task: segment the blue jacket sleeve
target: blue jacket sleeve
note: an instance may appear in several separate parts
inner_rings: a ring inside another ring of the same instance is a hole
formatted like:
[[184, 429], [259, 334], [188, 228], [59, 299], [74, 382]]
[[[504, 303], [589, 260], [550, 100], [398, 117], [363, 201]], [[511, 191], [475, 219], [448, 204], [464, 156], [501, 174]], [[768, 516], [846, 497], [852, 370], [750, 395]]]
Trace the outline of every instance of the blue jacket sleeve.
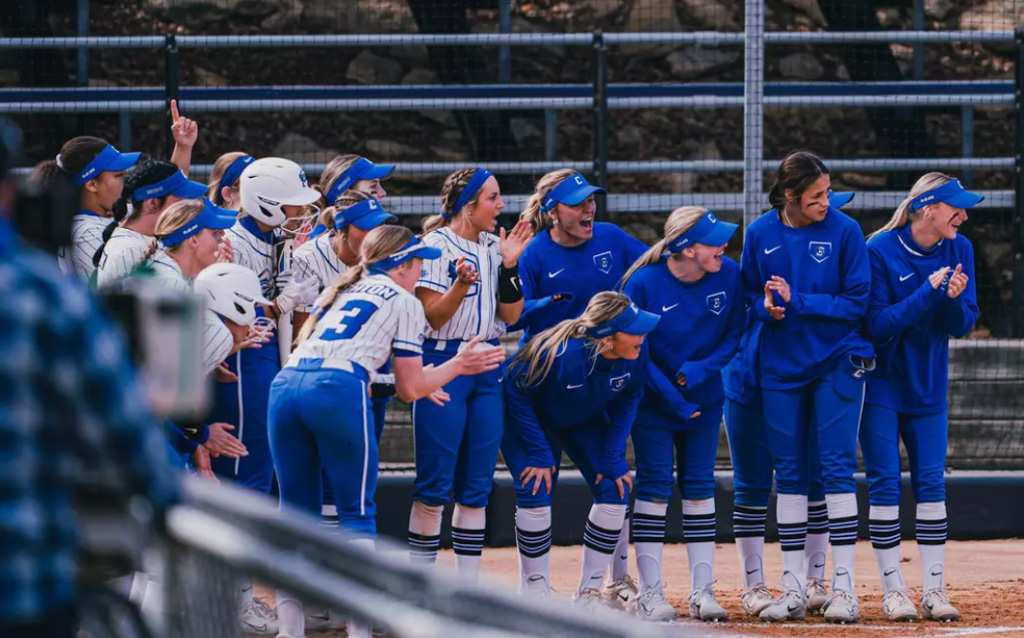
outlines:
[[744, 244], [741, 256], [741, 274], [742, 286], [747, 306], [753, 309], [754, 315], [760, 320], [766, 322], [774, 321], [764, 306], [764, 294], [765, 280], [760, 274], [756, 259], [757, 253], [756, 242], [748, 228], [744, 240]]
[[865, 241], [858, 228], [850, 227], [844, 229], [840, 258], [842, 271], [841, 294], [835, 295], [816, 293], [806, 294], [793, 290], [790, 305], [799, 314], [807, 316], [817, 316], [843, 320], [858, 321], [863, 319], [867, 310], [871, 287], [871, 268]]
[[[642, 397], [645, 383], [644, 379], [631, 379], [630, 385], [619, 394], [606, 408], [609, 421], [605, 434], [601, 460], [597, 468], [599, 473], [608, 478], [616, 479], [628, 473], [629, 467], [626, 461], [626, 443], [635, 420], [639, 402]], [[650, 368], [648, 351], [645, 343], [638, 364], [635, 368], [637, 374], [645, 377]]]
[[688, 387], [695, 387], [703, 383], [716, 374], [720, 374], [724, 367], [732, 360], [738, 349], [745, 321], [745, 306], [742, 295], [742, 285], [737, 276], [736, 285], [732, 292], [734, 301], [730, 307], [727, 330], [712, 352], [704, 359], [697, 361], [689, 361], [682, 364], [677, 373], [685, 376]]
[[888, 264], [881, 250], [869, 249], [872, 278], [871, 291], [865, 325], [869, 337], [877, 343], [881, 343], [900, 334], [905, 330], [915, 324], [932, 309], [944, 293], [933, 288], [927, 280], [910, 296], [897, 302], [892, 299], [888, 279]]
[[537, 386], [522, 388], [518, 378], [522, 370], [521, 365], [517, 364], [508, 368], [504, 385], [505, 393], [505, 404], [507, 417], [506, 426], [514, 429], [527, 451], [529, 459], [528, 465], [532, 467], [554, 467], [556, 464], [546, 437], [537, 418], [532, 399], [537, 391]]
[[973, 327], [977, 319], [979, 310], [977, 303], [974, 273], [974, 261], [973, 248], [969, 246], [964, 256], [962, 265], [962, 272], [968, 275], [968, 284], [964, 291], [955, 299], [950, 299], [947, 294], [942, 297], [940, 309], [943, 324], [952, 336], [959, 338], [966, 336]]
[[679, 416], [687, 420], [700, 407], [685, 400], [680, 392], [680, 388], [661, 371], [654, 362], [650, 361], [647, 366], [647, 372], [645, 384], [645, 390], [661, 400], [657, 403], [664, 413], [673, 416]]

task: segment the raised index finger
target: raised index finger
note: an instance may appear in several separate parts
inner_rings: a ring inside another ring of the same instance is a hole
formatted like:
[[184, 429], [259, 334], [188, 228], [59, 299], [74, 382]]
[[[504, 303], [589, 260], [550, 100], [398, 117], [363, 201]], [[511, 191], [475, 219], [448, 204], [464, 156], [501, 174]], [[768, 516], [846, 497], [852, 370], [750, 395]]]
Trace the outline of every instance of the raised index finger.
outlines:
[[177, 104], [176, 99], [172, 99], [170, 103], [171, 114], [172, 120], [176, 125], [180, 118]]

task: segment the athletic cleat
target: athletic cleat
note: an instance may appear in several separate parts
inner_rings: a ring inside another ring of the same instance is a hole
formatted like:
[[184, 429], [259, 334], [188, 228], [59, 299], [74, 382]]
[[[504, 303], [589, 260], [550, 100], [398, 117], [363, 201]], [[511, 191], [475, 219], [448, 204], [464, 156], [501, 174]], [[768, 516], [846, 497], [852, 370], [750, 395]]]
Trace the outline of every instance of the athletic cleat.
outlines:
[[813, 578], [809, 578], [807, 582], [806, 592], [807, 604], [807, 613], [814, 615], [820, 614], [828, 599], [828, 587], [824, 579]]
[[801, 592], [796, 589], [784, 589], [759, 615], [761, 620], [767, 622], [780, 622], [790, 620], [804, 620], [806, 616], [806, 602]]
[[712, 588], [713, 583], [710, 583], [703, 588], [692, 593], [689, 600], [689, 611], [691, 618], [697, 619], [710, 622], [720, 622], [728, 620], [728, 613], [718, 602]]
[[884, 616], [887, 620], [901, 622], [912, 622], [917, 620], [917, 611], [906, 590], [897, 589], [889, 592], [883, 599], [883, 612]]
[[922, 617], [926, 620], [933, 620], [943, 622], [950, 622], [960, 620], [960, 615], [958, 610], [952, 605], [946, 592], [942, 589], [935, 588], [925, 592], [922, 598]]
[[639, 594], [636, 582], [627, 574], [620, 580], [607, 583], [601, 589], [601, 597], [605, 605], [613, 609], [619, 610], [629, 614], [633, 614], [637, 612], [637, 599]]
[[595, 588], [587, 588], [580, 592], [576, 593], [573, 597], [572, 601], [574, 606], [582, 611], [590, 613], [597, 607], [602, 606], [601, 600], [601, 595], [599, 590]]
[[665, 598], [661, 581], [654, 585], [644, 587], [636, 601], [636, 616], [644, 620], [654, 622], [671, 622], [677, 618], [677, 611]]
[[278, 631], [278, 622], [276, 614], [263, 600], [255, 597], [244, 605], [238, 616], [239, 624], [243, 632], [252, 635], [276, 635]]
[[752, 616], [758, 616], [766, 608], [771, 605], [773, 601], [771, 592], [765, 584], [762, 583], [743, 590], [741, 597], [745, 613]]
[[531, 598], [548, 598], [551, 594], [551, 590], [546, 577], [536, 574], [527, 578], [526, 584], [520, 587], [519, 591], [520, 595]]
[[846, 590], [834, 590], [833, 594], [823, 608], [824, 616], [826, 622], [845, 624], [850, 623], [856, 623], [859, 618], [859, 600], [853, 592]]

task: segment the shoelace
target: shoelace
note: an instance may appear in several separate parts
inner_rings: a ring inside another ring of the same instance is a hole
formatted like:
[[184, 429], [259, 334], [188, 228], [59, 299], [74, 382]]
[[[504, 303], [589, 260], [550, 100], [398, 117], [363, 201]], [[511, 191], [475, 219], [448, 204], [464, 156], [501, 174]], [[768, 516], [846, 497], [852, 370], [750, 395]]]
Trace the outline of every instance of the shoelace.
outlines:
[[762, 583], [749, 588], [743, 594], [754, 595], [766, 595], [772, 598], [771, 593], [766, 584]]
[[661, 581], [656, 584], [649, 587], [645, 587], [644, 591], [640, 593], [640, 598], [644, 603], [646, 607], [648, 603], [655, 602], [668, 602], [664, 595], [663, 589], [664, 585]]
[[893, 590], [890, 594], [893, 598], [897, 599], [900, 604], [906, 604], [911, 605], [913, 604], [907, 592], [903, 590]]
[[925, 597], [933, 596], [939, 598], [939, 601], [944, 604], [951, 604], [947, 593], [942, 589], [935, 588], [926, 592]]

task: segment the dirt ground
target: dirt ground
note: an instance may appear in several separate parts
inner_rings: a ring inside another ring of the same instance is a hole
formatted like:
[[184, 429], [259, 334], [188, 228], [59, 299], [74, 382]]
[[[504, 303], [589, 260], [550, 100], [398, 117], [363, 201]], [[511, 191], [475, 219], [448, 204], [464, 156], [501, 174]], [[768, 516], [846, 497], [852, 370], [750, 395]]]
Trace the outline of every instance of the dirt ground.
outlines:
[[[742, 583], [738, 558], [734, 544], [719, 544], [716, 556], [717, 597], [730, 613], [730, 622], [708, 627], [710, 637], [739, 638], [750, 636], [777, 636], [789, 638], [958, 638], [964, 636], [984, 636], [992, 638], [1024, 638], [1024, 540], [993, 541], [950, 542], [947, 546], [946, 574], [950, 598], [961, 613], [963, 621], [956, 623], [927, 623], [899, 624], [883, 621], [881, 609], [881, 593], [874, 556], [869, 543], [860, 541], [857, 548], [855, 572], [857, 593], [861, 601], [861, 621], [858, 625], [840, 626], [827, 625], [820, 617], [786, 624], [766, 625], [743, 615], [740, 594]], [[688, 617], [689, 576], [685, 544], [672, 544], [665, 547], [663, 569], [667, 597], [685, 619], [677, 624], [693, 626]], [[580, 546], [552, 548], [552, 586], [567, 599], [576, 589], [582, 552]], [[519, 586], [515, 548], [488, 549], [483, 554], [483, 568], [487, 578], [495, 582], [506, 582], [512, 587]], [[921, 567], [915, 542], [903, 542], [902, 547], [902, 565], [904, 577], [918, 606], [920, 597]], [[775, 579], [781, 570], [781, 553], [775, 543], [766, 547], [765, 572]], [[449, 550], [438, 557], [439, 565], [454, 566], [453, 556]], [[310, 638], [333, 638], [346, 635], [341, 632], [308, 633]], [[636, 574], [634, 557], [631, 553], [631, 574]]]

